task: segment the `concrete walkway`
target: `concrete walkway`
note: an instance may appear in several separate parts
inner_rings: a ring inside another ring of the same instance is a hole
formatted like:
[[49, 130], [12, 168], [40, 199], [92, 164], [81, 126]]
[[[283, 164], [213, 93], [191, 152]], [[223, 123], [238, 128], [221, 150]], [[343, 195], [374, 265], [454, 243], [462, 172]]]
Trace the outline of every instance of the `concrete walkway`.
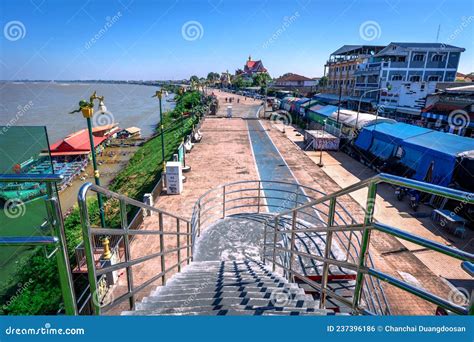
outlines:
[[[202, 126], [203, 138], [186, 157], [186, 163], [193, 169], [185, 175], [187, 179], [184, 185], [184, 190], [181, 195], [161, 195], [155, 202], [155, 206], [163, 210], [181, 215], [187, 218], [191, 217], [193, 206], [197, 199], [207, 191], [225, 183], [246, 180], [258, 180], [259, 176], [252, 151], [248, 123], [241, 118], [254, 117], [262, 101], [246, 99], [237, 95], [214, 91], [220, 102], [220, 107], [217, 117], [207, 117]], [[403, 251], [404, 246], [397, 239], [374, 233], [371, 248], [377, 268], [406, 280], [417, 282], [422, 286], [445, 298], [452, 289], [437, 277], [440, 273], [425, 264], [410, 251]], [[337, 171], [330, 173], [316, 165], [311, 156], [302, 151], [295, 143], [268, 121], [260, 121], [261, 126], [276, 147], [276, 153], [280, 155], [296, 180], [300, 183], [327, 193], [340, 189], [346, 183], [355, 179]], [[434, 314], [434, 306], [393, 287], [385, 286], [394, 314]], [[158, 236], [149, 236], [145, 238], [137, 238], [132, 245], [132, 257], [135, 258], [157, 252], [160, 247]], [[134, 268], [134, 279], [137, 285], [157, 274], [160, 269], [160, 257]], [[340, 201], [358, 221], [363, 217], [364, 212], [359, 202], [364, 196], [359, 197], [344, 196]], [[242, 100], [232, 102], [234, 119], [221, 118], [226, 114], [226, 104], [222, 99], [231, 96]], [[146, 217], [143, 229], [158, 230], [158, 216]], [[175, 237], [168, 236], [165, 240], [164, 250], [176, 248], [177, 242]], [[166, 268], [176, 264], [177, 255], [166, 256]], [[165, 231], [175, 231], [176, 227], [171, 221], [165, 221]], [[117, 292], [123, 291], [125, 274], [122, 272]], [[159, 284], [159, 279], [141, 294], [146, 296], [150, 289]], [[184, 237], [180, 241], [183, 246], [186, 241]], [[177, 270], [167, 275], [169, 277]], [[291, 133], [292, 129], [285, 130]]]

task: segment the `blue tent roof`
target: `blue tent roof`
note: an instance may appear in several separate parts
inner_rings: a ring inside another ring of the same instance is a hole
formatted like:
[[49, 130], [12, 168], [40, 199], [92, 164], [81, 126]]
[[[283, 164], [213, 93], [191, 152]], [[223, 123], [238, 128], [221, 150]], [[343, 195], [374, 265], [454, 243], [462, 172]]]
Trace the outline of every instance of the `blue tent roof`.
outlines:
[[336, 111], [338, 107], [336, 106], [330, 105], [328, 105], [321, 108], [315, 110], [314, 112], [321, 115], [328, 117], [335, 111]]
[[364, 127], [359, 134], [355, 143], [358, 147], [364, 150], [368, 150], [373, 142], [373, 138], [387, 143], [394, 146], [394, 147], [400, 145], [403, 140], [416, 136], [430, 132], [431, 130], [422, 127], [401, 123], [384, 123], [377, 124]]
[[402, 146], [404, 153], [401, 162], [415, 171], [413, 178], [419, 180], [425, 180], [428, 175], [428, 171], [432, 168], [430, 182], [440, 185], [449, 186], [452, 180], [454, 171], [456, 167], [456, 159], [459, 154], [469, 151], [474, 151], [474, 139], [436, 131], [432, 131], [428, 133], [410, 138], [403, 142]]
[[474, 139], [437, 131], [430, 131], [429, 133], [417, 136], [415, 136], [405, 140], [403, 145], [419, 149], [430, 150], [430, 153], [438, 155], [444, 155], [453, 157], [457, 157], [461, 153], [469, 151], [474, 151]]

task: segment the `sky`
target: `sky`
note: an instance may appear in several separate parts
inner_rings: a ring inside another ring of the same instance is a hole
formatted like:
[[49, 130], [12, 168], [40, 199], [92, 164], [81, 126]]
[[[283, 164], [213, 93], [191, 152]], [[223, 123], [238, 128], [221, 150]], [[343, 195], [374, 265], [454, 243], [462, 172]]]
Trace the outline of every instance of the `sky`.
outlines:
[[465, 48], [458, 71], [465, 73], [474, 72], [474, 0], [335, 0], [330, 1], [302, 0], [292, 1], [172, 0], [155, 1], [149, 0], [2, 0], [0, 6], [0, 26], [3, 30], [0, 42], [0, 80], [30, 79], [61, 80], [79, 79], [137, 80], [182, 79], [195, 75], [205, 77], [208, 72], [234, 71], [243, 66], [249, 55], [254, 59], [261, 59], [273, 78], [288, 72], [298, 73], [310, 77], [322, 76], [325, 62], [331, 53], [344, 44], [362, 44], [385, 45], [391, 42], [436, 42], [440, 42]]

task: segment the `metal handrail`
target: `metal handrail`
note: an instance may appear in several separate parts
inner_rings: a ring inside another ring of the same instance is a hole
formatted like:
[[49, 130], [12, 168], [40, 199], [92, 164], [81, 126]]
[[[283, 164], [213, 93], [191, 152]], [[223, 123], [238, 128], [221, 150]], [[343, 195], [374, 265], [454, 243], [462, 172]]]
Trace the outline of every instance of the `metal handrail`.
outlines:
[[[474, 194], [440, 186], [411, 179], [383, 173], [381, 173], [361, 181], [342, 189], [308, 203], [295, 209], [299, 210], [329, 201], [332, 197], [339, 197], [364, 188], [372, 184], [386, 183], [413, 189], [439, 196], [472, 204], [474, 203]], [[293, 210], [289, 210], [278, 214], [279, 217], [291, 214]]]
[[[200, 231], [206, 226], [229, 215], [241, 215], [238, 213], [256, 213], [263, 217], [261, 212], [268, 211], [278, 212], [294, 208], [312, 201], [318, 196], [326, 196], [322, 191], [303, 185], [281, 181], [257, 180], [247, 180], [223, 184], [204, 193], [195, 203], [191, 220], [192, 232], [194, 238], [200, 235]], [[379, 279], [368, 278], [368, 287], [364, 291], [364, 298], [371, 303], [373, 311], [379, 314], [390, 314], [390, 308]], [[358, 260], [357, 252], [360, 248], [360, 240], [356, 233], [361, 231], [356, 229], [342, 229], [340, 234], [335, 234], [339, 244], [343, 247], [346, 253], [346, 259]], [[313, 208], [311, 212], [303, 212], [312, 222], [314, 230], [308, 229], [307, 233], [325, 232], [324, 228], [320, 229], [314, 228], [318, 225], [325, 225], [329, 215], [323, 209], [331, 207], [325, 203], [321, 203], [322, 209]], [[356, 222], [347, 209], [335, 200], [335, 211], [333, 220], [336, 226], [344, 227], [352, 225]], [[309, 242], [312, 247], [318, 248], [316, 241], [312, 238], [321, 239], [320, 235], [312, 237], [308, 235]], [[304, 241], [298, 238], [303, 249], [309, 252], [309, 246]], [[283, 202], [279, 204], [271, 202], [272, 198]], [[373, 264], [369, 253], [368, 258], [369, 265]], [[302, 268], [304, 268], [303, 262], [300, 256], [299, 261]], [[313, 263], [314, 270], [318, 272], [317, 265]], [[370, 291], [376, 294], [374, 298], [370, 295]], [[246, 216], [250, 219], [258, 219], [252, 216]], [[273, 187], [281, 184], [283, 188]], [[263, 223], [267, 224], [269, 219], [265, 219]], [[270, 185], [266, 190], [265, 185]], [[235, 185], [240, 187], [235, 190]], [[267, 195], [264, 191], [271, 192]], [[251, 196], [253, 191], [256, 196]], [[282, 197], [282, 192], [286, 198]], [[234, 196], [240, 193], [240, 196]], [[265, 245], [263, 249], [265, 254]], [[255, 186], [250, 185], [252, 182]]]
[[51, 253], [49, 257], [55, 254], [57, 263], [60, 284], [64, 305], [65, 311], [67, 315], [77, 315], [77, 308], [71, 269], [69, 263], [69, 259], [61, 209], [56, 189], [56, 184], [62, 181], [63, 177], [55, 174], [0, 174], [0, 183], [9, 183], [13, 182], [20, 183], [27, 183], [31, 182], [46, 183], [46, 195], [45, 199], [48, 219], [47, 220], [52, 228], [53, 236], [32, 236], [0, 237], [0, 247], [5, 246], [45, 246], [52, 245], [56, 246], [55, 250]]
[[[332, 222], [335, 212], [335, 204], [338, 197], [349, 194], [355, 191], [368, 187], [367, 203], [363, 226], [353, 226], [356, 230], [360, 229], [363, 233], [363, 238], [361, 243], [358, 263], [351, 263], [350, 268], [356, 267], [357, 271], [356, 284], [351, 309], [356, 313], [363, 310], [360, 304], [364, 275], [368, 275], [395, 286], [425, 300], [458, 314], [474, 314], [474, 307], [472, 300], [468, 309], [450, 302], [431, 293], [407, 283], [366, 265], [371, 231], [376, 230], [414, 243], [433, 251], [468, 262], [474, 262], [474, 255], [470, 253], [438, 243], [387, 225], [375, 221], [373, 215], [376, 196], [377, 184], [384, 183], [415, 189], [427, 193], [471, 204], [474, 204], [474, 194], [401, 177], [385, 174], [379, 174], [323, 197], [292, 209], [276, 214], [274, 220], [275, 238], [273, 242], [273, 255], [271, 259], [264, 253], [264, 259], [275, 264], [275, 252], [282, 249], [276, 243], [276, 234], [290, 235], [291, 249], [285, 248], [284, 252], [290, 256], [286, 263], [277, 265], [283, 268], [288, 276], [295, 275], [302, 276], [292, 269], [292, 261], [295, 255], [300, 254], [294, 248], [295, 235], [305, 233], [306, 229], [296, 229], [297, 215], [301, 211], [329, 201], [330, 211], [328, 217], [328, 226], [332, 226]], [[324, 259], [314, 256], [305, 256], [313, 259], [317, 259], [323, 262], [323, 274], [321, 286], [315, 287], [321, 292], [320, 307], [325, 309], [325, 302], [328, 292], [327, 284], [329, 264], [340, 264], [339, 260], [332, 259], [328, 254], [328, 245], [330, 250], [332, 232], [346, 230], [348, 226], [342, 227], [334, 226], [327, 229], [326, 250]], [[279, 220], [290, 217], [291, 229], [286, 228], [285, 224], [281, 230]], [[302, 279], [311, 286], [315, 285]]]
[[83, 184], [79, 190], [78, 197], [79, 201], [83, 200], [87, 196], [87, 192], [90, 190], [95, 192], [99, 192], [107, 197], [114, 198], [119, 200], [123, 200], [127, 204], [133, 205], [142, 209], [149, 210], [157, 213], [161, 213], [183, 221], [189, 222], [189, 220], [185, 218], [180, 216], [157, 208], [146, 204], [142, 202], [135, 200], [126, 196], [109, 190], [105, 188], [89, 182]]
[[[93, 306], [93, 313], [98, 315], [111, 309], [124, 301], [128, 299], [130, 310], [135, 308], [135, 296], [145, 288], [161, 278], [161, 284], [166, 285], [166, 275], [177, 267], [179, 273], [183, 264], [188, 263], [192, 260], [193, 243], [194, 238], [191, 232], [191, 223], [188, 219], [167, 212], [90, 183], [86, 183], [79, 190], [78, 197], [85, 253], [88, 270], [89, 285]], [[119, 200], [121, 221], [120, 228], [93, 227], [88, 216], [87, 195], [90, 190], [107, 197]], [[110, 261], [98, 268], [94, 256], [93, 237], [99, 235], [122, 236], [124, 255], [123, 261], [120, 257], [115, 263]], [[126, 269], [127, 291], [112, 302], [102, 305], [97, 283], [98, 278], [120, 269]], [[159, 230], [143, 230], [131, 229], [128, 223], [126, 206], [127, 204], [159, 214]], [[132, 259], [130, 251], [130, 238], [139, 235], [154, 235], [159, 237], [160, 241], [159, 251], [145, 256]], [[134, 284], [132, 267], [156, 258], [160, 258], [160, 271], [149, 279], [137, 286]], [[171, 249], [164, 250], [164, 238], [167, 234], [176, 236], [177, 246]], [[176, 222], [176, 232], [164, 231], [164, 215]], [[167, 267], [165, 257], [170, 254], [176, 254], [178, 260], [176, 264]], [[187, 232], [181, 231], [181, 223], [185, 224]], [[186, 243], [181, 244], [181, 237], [186, 238]], [[181, 254], [184, 249], [186, 256], [182, 259]]]

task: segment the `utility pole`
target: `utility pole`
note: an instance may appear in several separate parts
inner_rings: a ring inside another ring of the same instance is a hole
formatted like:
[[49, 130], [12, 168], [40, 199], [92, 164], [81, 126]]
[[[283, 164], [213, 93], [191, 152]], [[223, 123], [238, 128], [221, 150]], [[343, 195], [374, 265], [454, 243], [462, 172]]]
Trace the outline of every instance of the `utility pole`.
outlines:
[[341, 105], [342, 91], [342, 83], [340, 83], [339, 86], [339, 93], [338, 106], [337, 119], [336, 121], [338, 125], [339, 123], [340, 109]]

